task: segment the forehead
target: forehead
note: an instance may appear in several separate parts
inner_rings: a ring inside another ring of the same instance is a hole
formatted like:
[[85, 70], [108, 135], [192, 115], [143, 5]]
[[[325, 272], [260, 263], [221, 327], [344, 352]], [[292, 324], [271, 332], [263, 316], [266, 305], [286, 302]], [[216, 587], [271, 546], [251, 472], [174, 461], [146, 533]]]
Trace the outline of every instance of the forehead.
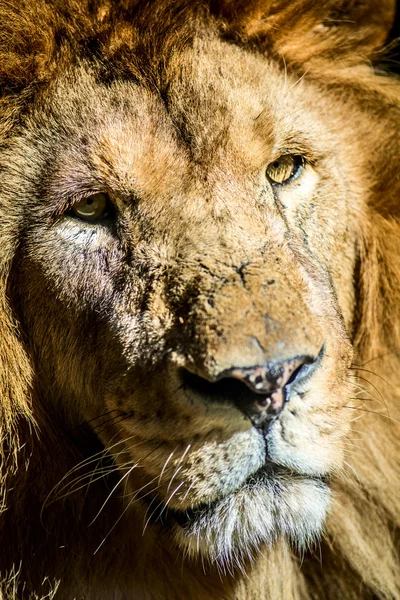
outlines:
[[[267, 162], [306, 138], [312, 138], [315, 122], [308, 108], [309, 101], [302, 85], [289, 80], [283, 64], [276, 64], [271, 60], [245, 52], [237, 47], [214, 38], [204, 40], [196, 39], [191, 46], [171, 56], [156, 84], [150, 74], [143, 73], [141, 79], [130, 81], [117, 79], [106, 85], [101, 82], [95, 69], [84, 64], [70, 72], [52, 91], [51, 110], [56, 113], [55, 121], [62, 123], [62, 134], [69, 134], [63, 156], [64, 165], [67, 154], [86, 153], [88, 157], [88, 171], [95, 169], [122, 182], [134, 181], [136, 188], [154, 177], [168, 187], [171, 179], [192, 177], [194, 168], [201, 169], [203, 173], [223, 169], [225, 173], [257, 172]], [[82, 143], [76, 143], [78, 137]]]

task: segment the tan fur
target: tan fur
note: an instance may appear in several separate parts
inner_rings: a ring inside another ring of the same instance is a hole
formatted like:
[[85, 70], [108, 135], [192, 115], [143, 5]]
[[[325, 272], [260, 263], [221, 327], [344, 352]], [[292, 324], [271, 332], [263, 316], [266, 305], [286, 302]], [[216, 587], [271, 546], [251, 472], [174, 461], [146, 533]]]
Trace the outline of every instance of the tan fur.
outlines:
[[[66, 599], [105, 600], [201, 600], [400, 599], [399, 525], [400, 445], [399, 373], [400, 337], [399, 166], [400, 86], [397, 78], [379, 69], [395, 10], [394, 1], [251, 1], [42, 1], [0, 0], [0, 384], [1, 502], [0, 596], [6, 600]], [[293, 386], [289, 401], [267, 433], [261, 434], [227, 397], [217, 402], [183, 379], [182, 372], [213, 380], [226, 371], [305, 354], [315, 357], [324, 348], [320, 366], [301, 389]], [[267, 166], [283, 154], [305, 155], [306, 166], [298, 179], [273, 191], [265, 176]], [[71, 216], [70, 208], [84, 196], [107, 192], [114, 209], [104, 221], [90, 225]], [[195, 510], [190, 523], [180, 527], [174, 514]]]

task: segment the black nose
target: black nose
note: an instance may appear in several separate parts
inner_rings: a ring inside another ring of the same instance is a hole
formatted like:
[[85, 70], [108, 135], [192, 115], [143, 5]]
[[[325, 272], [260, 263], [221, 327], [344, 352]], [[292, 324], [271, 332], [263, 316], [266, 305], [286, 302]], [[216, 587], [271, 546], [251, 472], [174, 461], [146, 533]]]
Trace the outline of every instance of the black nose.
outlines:
[[213, 382], [183, 370], [183, 377], [184, 385], [203, 397], [206, 402], [227, 402], [232, 403], [251, 419], [256, 426], [262, 425], [267, 421], [272, 419], [278, 415], [284, 407], [287, 397], [287, 389], [288, 385], [298, 381], [306, 375], [310, 375], [319, 361], [311, 356], [303, 355], [279, 362], [270, 363], [260, 366], [245, 368], [234, 368], [223, 371]]
[[239, 401], [238, 406], [241, 410], [250, 416], [256, 415], [264, 412], [271, 416], [276, 416], [283, 408], [286, 398], [287, 385], [293, 382], [300, 377], [301, 370], [306, 365], [311, 365], [315, 363], [315, 358], [308, 356], [299, 356], [283, 362], [268, 364], [251, 368], [244, 368], [240, 369], [236, 368], [224, 372], [221, 376], [222, 379], [233, 378], [243, 382], [255, 395], [252, 400], [245, 402]]

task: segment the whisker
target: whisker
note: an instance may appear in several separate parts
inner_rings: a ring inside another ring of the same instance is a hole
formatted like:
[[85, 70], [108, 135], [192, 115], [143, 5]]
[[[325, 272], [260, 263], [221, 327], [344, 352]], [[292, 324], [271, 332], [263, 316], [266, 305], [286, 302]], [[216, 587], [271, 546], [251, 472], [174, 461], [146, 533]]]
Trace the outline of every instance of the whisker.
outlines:
[[[91, 484], [92, 484], [105, 478], [105, 476], [110, 474], [114, 472], [118, 472], [120, 470], [116, 467], [105, 470], [99, 471], [97, 477], [93, 477], [93, 473], [90, 473], [76, 480], [76, 487], [72, 487], [66, 493], [62, 494], [61, 493], [56, 495], [53, 500], [46, 505], [48, 506], [55, 502], [65, 498], [74, 493], [84, 488], [89, 488]], [[60, 492], [63, 490], [68, 489], [68, 486], [64, 486]], [[87, 483], [83, 483], [87, 478], [90, 481]], [[82, 483], [82, 486], [77, 484]]]
[[366, 398], [358, 396], [350, 397], [351, 400], [355, 400], [365, 402], [376, 402], [386, 407], [385, 403], [378, 399], [374, 397], [370, 398]]
[[353, 426], [351, 429], [352, 432], [355, 432], [363, 436], [366, 436], [368, 432], [367, 431], [355, 429]]
[[158, 499], [154, 497], [149, 504], [147, 508], [146, 512], [144, 516], [144, 520], [146, 520], [144, 528], [142, 532], [142, 538], [144, 534], [147, 524], [149, 521], [153, 513], [150, 516], [148, 520], [147, 521], [146, 519], [149, 512], [149, 511], [156, 500], [159, 500], [157, 505], [155, 511], [163, 504], [163, 501]]
[[305, 78], [309, 71], [309, 69], [307, 69], [299, 79], [289, 87], [289, 91], [293, 88], [295, 87]]
[[[96, 433], [101, 433], [108, 429], [111, 425], [115, 425], [120, 423], [125, 420], [132, 417], [132, 412], [128, 413], [127, 413], [116, 421], [117, 417], [99, 425], [98, 427], [102, 427], [102, 429], [93, 428]], [[104, 428], [103, 425], [107, 425]]]
[[154, 510], [150, 515], [146, 522], [143, 530], [142, 535], [143, 536], [149, 523], [154, 515], [158, 509], [160, 505], [165, 504], [157, 518], [157, 521], [160, 520], [162, 515], [168, 507], [168, 503], [171, 501], [175, 494], [184, 484], [184, 482], [181, 482], [174, 490], [166, 501], [165, 503], [163, 502], [157, 505], [157, 506]]
[[132, 465], [132, 466], [123, 476], [112, 489], [98, 511], [93, 519], [89, 524], [90, 527], [96, 520], [101, 513], [104, 508], [111, 497], [115, 490], [119, 487], [123, 480], [125, 480], [138, 465], [137, 463]]
[[379, 374], [373, 371], [359, 367], [350, 367], [351, 370], [360, 371], [365, 372], [377, 377], [383, 381], [386, 384], [392, 388], [394, 388], [394, 386], [382, 376]]
[[181, 499], [182, 504], [186, 499], [189, 493], [195, 484], [197, 483], [198, 479], [199, 478], [195, 478], [188, 487], [187, 491], [186, 491], [184, 496]]
[[378, 389], [376, 385], [375, 385], [367, 379], [366, 378], [359, 375], [356, 377], [360, 380], [364, 381], [369, 385], [377, 392], [379, 396], [382, 400], [383, 402], [383, 396], [379, 389]]
[[187, 454], [192, 445], [190, 444], [189, 443], [185, 450], [178, 462], [178, 465], [182, 463], [183, 460]]
[[167, 488], [166, 493], [168, 493], [174, 479], [178, 473], [182, 468], [182, 466], [179, 466], [175, 471], [172, 476], [169, 483]]
[[346, 461], [344, 461], [344, 465], [351, 470], [353, 474], [354, 474], [359, 485], [361, 486], [361, 480], [359, 475], [355, 469], [351, 464]]
[[387, 419], [392, 422], [400, 425], [400, 421], [390, 416], [383, 413], [361, 408], [362, 407], [343, 406], [343, 408], [359, 411], [360, 411], [371, 414], [380, 416]]
[[172, 451], [166, 460], [164, 464], [160, 473], [160, 475], [158, 481], [159, 485], [161, 483], [162, 477], [166, 468], [167, 465], [169, 461], [172, 457], [175, 452], [176, 448]]
[[93, 555], [96, 555], [99, 550], [108, 538], [112, 532], [131, 506], [131, 503], [128, 503], [128, 504], [111, 528], [94, 552]]
[[[124, 479], [125, 481], [127, 477], [131, 474], [133, 470], [139, 466], [139, 463], [135, 463], [127, 472], [117, 483], [113, 488], [109, 494], [96, 515], [89, 525], [92, 525], [98, 517], [104, 508], [114, 492], [121, 484]], [[146, 456], [143, 460], [145, 460], [160, 448], [163, 444], [162, 443], [157, 446], [149, 453]]]
[[[136, 436], [129, 436], [126, 438], [122, 439], [117, 442], [86, 458], [72, 468], [62, 477], [60, 481], [55, 484], [46, 497], [42, 505], [40, 515], [40, 520], [43, 525], [43, 513], [45, 508], [51, 504], [57, 499], [60, 500], [70, 494], [64, 494], [59, 497], [59, 493], [66, 489], [69, 485], [73, 484], [77, 481], [82, 480], [88, 476], [93, 476], [92, 472], [88, 474], [74, 478], [72, 482], [68, 482], [62, 485], [72, 474], [96, 462], [96, 468], [94, 469], [96, 472], [97, 465], [105, 458], [109, 458], [113, 459], [112, 455], [110, 451], [120, 445], [125, 443]], [[110, 473], [114, 470], [118, 472], [118, 465], [110, 465]], [[54, 501], [49, 502], [49, 500], [56, 490], [59, 490]], [[130, 450], [146, 442], [143, 440], [131, 446]], [[125, 452], [129, 454], [129, 450], [124, 448], [118, 453], [118, 456]], [[74, 493], [86, 486], [81, 486], [81, 487], [72, 489]], [[103, 473], [102, 477], [106, 476], [109, 472], [108, 471]], [[102, 478], [99, 477], [92, 482], [97, 481]], [[114, 435], [112, 439], [116, 438]], [[122, 463], [125, 465], [129, 463]], [[89, 483], [85, 485], [90, 485], [90, 481]]]
[[366, 393], [367, 394], [373, 399], [378, 402], [385, 404], [383, 400], [374, 395], [371, 391], [360, 384], [355, 382], [351, 389], [357, 388], [356, 394]]
[[389, 356], [393, 355], [397, 356], [400, 354], [400, 350], [396, 350], [388, 352], [387, 352], [372, 358], [365, 362], [360, 365], [353, 363], [353, 364], [357, 369], [359, 366], [363, 367], [368, 364], [377, 360], [379, 360], [383, 358], [387, 358]]

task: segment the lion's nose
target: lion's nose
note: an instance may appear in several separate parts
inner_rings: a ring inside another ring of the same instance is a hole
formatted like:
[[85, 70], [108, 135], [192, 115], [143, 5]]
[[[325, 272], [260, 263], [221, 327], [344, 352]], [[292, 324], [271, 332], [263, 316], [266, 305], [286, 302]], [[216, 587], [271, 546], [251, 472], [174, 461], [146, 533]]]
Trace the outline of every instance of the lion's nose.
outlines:
[[182, 374], [184, 385], [197, 395], [201, 395], [206, 402], [230, 403], [235, 405], [238, 409], [252, 420], [255, 425], [262, 425], [267, 421], [277, 416], [283, 408], [287, 399], [288, 386], [310, 375], [315, 368], [319, 360], [312, 356], [304, 355], [295, 357], [282, 361], [269, 363], [252, 367], [240, 368], [231, 368], [222, 372], [211, 381], [184, 370]]
[[283, 408], [286, 398], [287, 385], [300, 378], [300, 374], [304, 365], [312, 365], [315, 361], [314, 357], [306, 356], [302, 356], [293, 358], [283, 362], [279, 362], [251, 368], [235, 368], [224, 372], [221, 377], [222, 379], [231, 378], [236, 379], [242, 382], [254, 393], [253, 398], [247, 398], [244, 403], [241, 398], [237, 399], [236, 403], [242, 411], [250, 416], [256, 415], [264, 412], [271, 416], [276, 416]]

